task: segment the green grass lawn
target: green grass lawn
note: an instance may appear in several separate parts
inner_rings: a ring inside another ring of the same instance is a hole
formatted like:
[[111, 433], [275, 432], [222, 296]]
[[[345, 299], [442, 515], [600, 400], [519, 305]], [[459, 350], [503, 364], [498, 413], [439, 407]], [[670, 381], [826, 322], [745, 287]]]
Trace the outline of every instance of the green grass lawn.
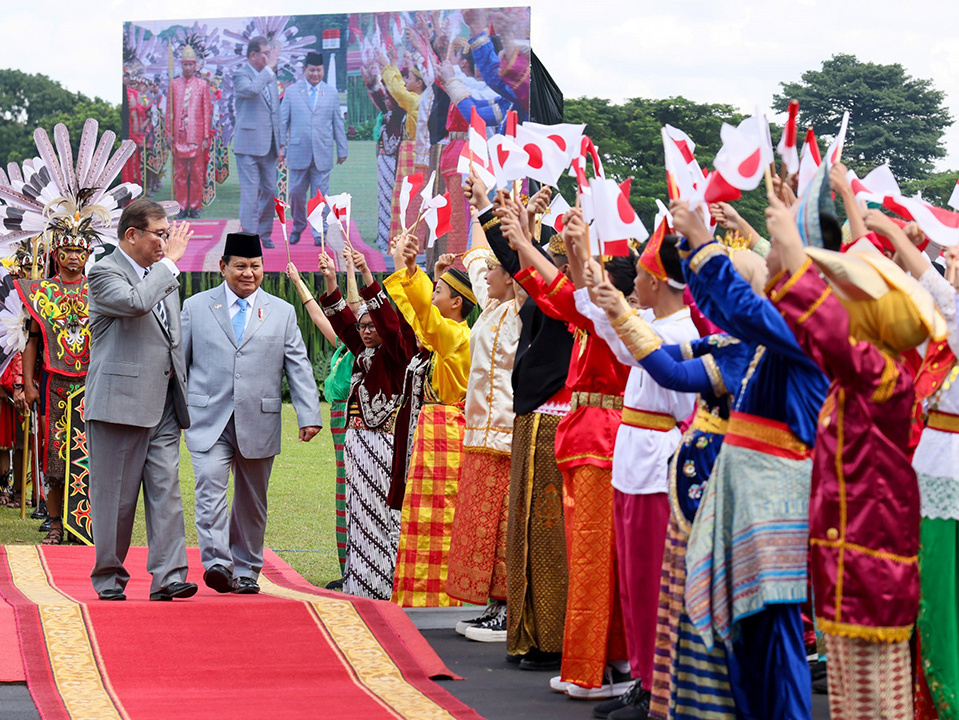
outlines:
[[[310, 582], [320, 586], [340, 576], [335, 540], [335, 459], [329, 427], [329, 404], [322, 403], [324, 430], [309, 443], [299, 443], [295, 412], [290, 404], [283, 404], [282, 451], [274, 463], [268, 498], [269, 505], [266, 538], [266, 546], [274, 550]], [[0, 544], [38, 544], [43, 536], [37, 531], [40, 521], [28, 519], [20, 521], [19, 510], [0, 508]], [[190, 457], [185, 445], [181, 442], [180, 476], [183, 499], [187, 546], [196, 546], [197, 538], [194, 517], [194, 477]], [[147, 545], [141, 497], [133, 534], [133, 545]], [[199, 578], [191, 576], [190, 580], [200, 582]]]
[[[330, 180], [330, 194], [348, 193], [352, 195], [351, 218], [356, 224], [361, 236], [367, 244], [375, 245], [378, 206], [377, 193], [376, 143], [372, 141], [348, 141], [348, 159], [343, 165], [334, 165]], [[235, 219], [239, 217], [239, 186], [235, 157], [230, 149], [231, 172], [225, 183], [216, 186], [216, 198], [211, 205], [203, 209], [202, 217], [206, 219]], [[172, 159], [168, 163], [160, 190], [151, 198], [159, 201], [175, 199], [171, 193]]]

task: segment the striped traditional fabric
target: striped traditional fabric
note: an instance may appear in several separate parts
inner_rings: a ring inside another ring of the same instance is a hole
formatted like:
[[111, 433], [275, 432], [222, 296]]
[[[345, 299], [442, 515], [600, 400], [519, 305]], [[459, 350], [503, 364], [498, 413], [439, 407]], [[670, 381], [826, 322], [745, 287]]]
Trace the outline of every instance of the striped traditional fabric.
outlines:
[[346, 427], [346, 401], [332, 401], [330, 408], [330, 427], [334, 445], [336, 472], [335, 489], [335, 532], [337, 552], [341, 574], [345, 571], [345, 564], [347, 540], [347, 527], [345, 487], [344, 442]]
[[451, 531], [456, 503], [465, 421], [461, 407], [438, 404], [425, 404], [421, 409], [414, 437], [406, 488], [402, 509], [400, 540], [394, 582], [392, 601], [404, 607], [459, 606], [460, 602], [449, 597], [446, 592]]

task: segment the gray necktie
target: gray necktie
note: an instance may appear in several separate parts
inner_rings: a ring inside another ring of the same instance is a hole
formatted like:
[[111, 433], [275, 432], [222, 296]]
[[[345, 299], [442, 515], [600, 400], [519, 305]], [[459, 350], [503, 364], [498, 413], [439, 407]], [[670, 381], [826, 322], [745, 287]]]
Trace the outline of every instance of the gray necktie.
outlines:
[[[170, 329], [168, 319], [162, 298], [156, 305], [155, 308], [166, 331], [169, 333]], [[145, 269], [144, 274], [144, 279], [151, 271], [153, 267], [152, 266]]]

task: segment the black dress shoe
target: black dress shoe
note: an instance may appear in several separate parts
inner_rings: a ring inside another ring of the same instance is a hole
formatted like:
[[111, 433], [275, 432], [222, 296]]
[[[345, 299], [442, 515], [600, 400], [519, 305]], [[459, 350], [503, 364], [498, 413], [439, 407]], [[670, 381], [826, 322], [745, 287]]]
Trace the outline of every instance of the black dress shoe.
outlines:
[[[48, 513], [46, 504], [45, 500], [41, 499], [36, 509], [31, 513], [30, 518], [35, 519], [48, 518]], [[49, 527], [46, 529], [49, 530]]]
[[275, 247], [274, 243], [268, 238], [262, 238], [261, 243], [263, 248], [271, 249]]
[[260, 588], [254, 579], [247, 577], [238, 577], [233, 579], [233, 593], [240, 594], [255, 594], [259, 593]]
[[543, 652], [533, 648], [519, 663], [520, 669], [534, 671], [551, 671], [559, 669], [561, 665], [561, 653]]
[[198, 588], [196, 584], [184, 582], [174, 582], [162, 588], [158, 591], [150, 594], [150, 600], [165, 601], [169, 601], [175, 598], [180, 599], [189, 598], [196, 594]]
[[40, 533], [46, 533], [50, 530], [52, 525], [53, 519], [48, 516], [41, 524], [38, 529]]
[[232, 589], [232, 575], [228, 569], [220, 563], [212, 566], [204, 572], [203, 579], [205, 584], [212, 589], [219, 593], [229, 593]]
[[331, 581], [324, 586], [326, 590], [342, 590], [344, 582], [344, 578], [340, 578]]
[[300, 239], [300, 234], [291, 234], [289, 238], [289, 243], [290, 245], [294, 245], [298, 243]]
[[199, 209], [191, 209], [189, 212], [189, 218], [193, 219], [197, 219], [200, 217], [200, 213]]
[[126, 597], [123, 591], [117, 588], [111, 588], [98, 593], [98, 596], [101, 601], [125, 601]]

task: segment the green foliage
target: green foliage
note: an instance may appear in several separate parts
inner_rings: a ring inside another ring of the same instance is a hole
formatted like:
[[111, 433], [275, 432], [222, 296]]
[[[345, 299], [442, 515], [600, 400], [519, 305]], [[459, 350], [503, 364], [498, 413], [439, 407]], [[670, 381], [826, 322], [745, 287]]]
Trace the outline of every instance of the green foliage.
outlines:
[[[630, 197], [632, 204], [649, 230], [656, 212], [655, 199], [667, 200], [667, 192], [661, 129], [664, 124], [670, 124], [686, 132], [696, 144], [696, 158], [702, 168], [709, 167], [721, 146], [720, 131], [723, 121], [736, 126], [746, 117], [729, 105], [697, 103], [681, 97], [656, 100], [634, 98], [616, 106], [606, 99], [592, 98], [566, 99], [563, 121], [573, 123], [587, 123], [586, 131], [593, 140], [602, 156], [606, 176], [620, 181], [633, 176]], [[765, 206], [764, 192], [761, 188], [746, 195], [735, 205], [744, 218], [757, 229], [765, 228], [763, 213]], [[574, 181], [570, 178], [562, 178], [559, 187], [568, 200], [575, 196]]]
[[901, 183], [900, 187], [905, 195], [912, 196], [918, 193], [922, 195], [923, 199], [941, 208], [946, 208], [949, 199], [955, 187], [959, 171], [953, 170], [944, 172], [930, 174], [920, 180], [911, 180]]
[[833, 139], [839, 128], [843, 111], [850, 111], [849, 128], [842, 160], [861, 175], [876, 166], [888, 162], [894, 174], [903, 181], [925, 177], [933, 169], [933, 161], [946, 155], [943, 139], [944, 130], [954, 122], [944, 105], [945, 93], [934, 89], [931, 80], [912, 78], [900, 64], [884, 65], [859, 61], [854, 55], [838, 54], [823, 63], [821, 70], [810, 70], [802, 74], [800, 82], [783, 82], [781, 93], [773, 98], [773, 108], [784, 113], [791, 98], [800, 101], [799, 122], [804, 126], [813, 126], [820, 141]]
[[121, 136], [120, 108], [98, 98], [91, 99], [80, 93], [70, 92], [57, 82], [41, 74], [27, 74], [17, 70], [0, 70], [0, 163], [20, 162], [37, 154], [32, 132], [38, 127], [43, 127], [51, 135], [55, 125], [61, 121], [68, 126], [75, 154], [78, 147], [82, 124], [89, 116], [98, 120], [101, 133], [108, 129]]

